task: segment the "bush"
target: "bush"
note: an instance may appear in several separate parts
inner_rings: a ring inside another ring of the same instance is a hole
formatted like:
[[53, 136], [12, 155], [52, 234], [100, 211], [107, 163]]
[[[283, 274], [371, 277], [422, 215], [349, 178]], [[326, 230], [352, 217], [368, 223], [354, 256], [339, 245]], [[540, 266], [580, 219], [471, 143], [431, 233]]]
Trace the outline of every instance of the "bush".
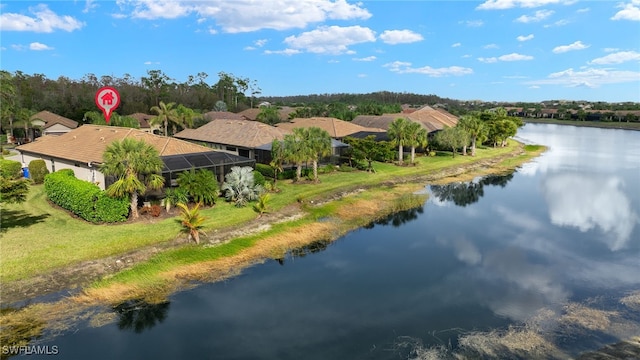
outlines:
[[279, 180], [288, 179], [294, 179], [296, 176], [296, 170], [294, 169], [288, 169], [290, 170], [286, 170], [279, 174], [278, 173], [278, 178]]
[[75, 178], [73, 170], [69, 169], [64, 169], [59, 171], [46, 175], [44, 179], [45, 191], [49, 200], [85, 220], [95, 223], [125, 221], [128, 215], [130, 206], [127, 198], [114, 198], [110, 197], [95, 184]]
[[35, 184], [42, 184], [46, 175], [49, 174], [49, 170], [47, 168], [44, 160], [39, 159], [30, 161], [28, 168], [30, 175]]
[[254, 178], [254, 183], [257, 185], [264, 186], [264, 185], [266, 182], [265, 176], [261, 173], [257, 171], [255, 171], [253, 172]]
[[265, 177], [272, 178], [274, 178], [274, 172], [275, 174], [274, 168], [270, 166], [265, 164], [256, 163], [255, 168], [256, 171], [260, 173]]
[[247, 202], [256, 200], [263, 191], [263, 187], [254, 183], [253, 168], [249, 167], [241, 167], [235, 166], [231, 168], [231, 172], [225, 176], [225, 182], [221, 188], [226, 199], [231, 202], [234, 202], [236, 207], [241, 207], [246, 206]]
[[214, 205], [218, 194], [217, 181], [213, 172], [203, 169], [195, 170], [193, 167], [191, 170], [182, 172], [178, 176], [177, 180], [180, 190], [184, 192], [194, 203], [202, 203], [205, 205]]
[[3, 178], [12, 180], [17, 179], [22, 177], [22, 166], [20, 162], [11, 160], [4, 159], [0, 159], [0, 174]]

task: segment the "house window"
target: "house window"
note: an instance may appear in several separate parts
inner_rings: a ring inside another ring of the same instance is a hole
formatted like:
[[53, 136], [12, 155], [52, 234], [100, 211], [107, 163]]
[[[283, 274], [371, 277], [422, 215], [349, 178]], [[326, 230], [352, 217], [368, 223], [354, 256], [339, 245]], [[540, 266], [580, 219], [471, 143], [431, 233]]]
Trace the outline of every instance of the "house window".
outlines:
[[239, 149], [238, 154], [241, 156], [249, 158], [250, 156], [250, 151], [247, 149]]
[[51, 164], [52, 172], [55, 172], [56, 171], [55, 167], [55, 163], [53, 159], [51, 159]]
[[236, 147], [226, 146], [226, 150], [229, 151], [236, 152], [237, 150], [237, 148]]

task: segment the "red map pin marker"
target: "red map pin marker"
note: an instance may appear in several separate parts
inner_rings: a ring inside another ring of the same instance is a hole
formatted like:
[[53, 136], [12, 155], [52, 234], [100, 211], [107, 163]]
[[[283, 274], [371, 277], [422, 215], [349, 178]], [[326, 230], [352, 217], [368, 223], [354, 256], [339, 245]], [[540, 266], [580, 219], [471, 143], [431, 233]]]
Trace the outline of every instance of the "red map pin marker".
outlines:
[[111, 114], [113, 110], [119, 106], [120, 102], [120, 96], [118, 92], [115, 88], [108, 86], [99, 89], [96, 93], [95, 98], [95, 102], [97, 106], [101, 109], [104, 115], [107, 124], [109, 123]]

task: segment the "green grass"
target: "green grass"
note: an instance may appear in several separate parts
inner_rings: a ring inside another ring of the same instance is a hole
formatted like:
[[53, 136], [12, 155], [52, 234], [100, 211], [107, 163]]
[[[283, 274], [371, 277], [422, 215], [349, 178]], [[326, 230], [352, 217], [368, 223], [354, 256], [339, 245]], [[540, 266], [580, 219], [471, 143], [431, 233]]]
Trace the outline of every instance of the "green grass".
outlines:
[[[168, 242], [179, 236], [180, 227], [174, 219], [161, 220], [154, 224], [136, 223], [109, 225], [95, 225], [72, 217], [65, 211], [51, 207], [46, 200], [42, 185], [31, 188], [27, 201], [22, 204], [2, 205], [0, 251], [1, 249], [0, 281], [4, 283], [24, 279], [85, 261], [123, 254], [147, 246]], [[337, 172], [321, 175], [319, 184], [308, 183], [294, 184], [289, 181], [279, 181], [278, 186], [282, 192], [273, 195], [269, 204], [270, 211], [276, 211], [299, 200], [304, 203], [343, 192], [376, 185], [403, 177], [412, 177], [426, 175], [447, 167], [462, 165], [508, 153], [514, 150], [515, 142], [511, 142], [508, 148], [478, 148], [476, 157], [451, 156], [445, 153], [432, 157], [416, 157], [417, 165], [400, 167], [392, 164], [374, 163], [377, 173], [355, 172]], [[220, 199], [215, 206], [200, 212], [207, 218], [204, 231], [208, 233], [214, 230], [239, 225], [258, 216], [250, 207], [238, 208]], [[330, 202], [325, 206], [314, 209], [311, 218], [316, 219], [329, 215], [335, 210]], [[223, 252], [243, 244], [234, 242], [217, 250]], [[176, 259], [160, 257], [152, 261], [173, 261]]]

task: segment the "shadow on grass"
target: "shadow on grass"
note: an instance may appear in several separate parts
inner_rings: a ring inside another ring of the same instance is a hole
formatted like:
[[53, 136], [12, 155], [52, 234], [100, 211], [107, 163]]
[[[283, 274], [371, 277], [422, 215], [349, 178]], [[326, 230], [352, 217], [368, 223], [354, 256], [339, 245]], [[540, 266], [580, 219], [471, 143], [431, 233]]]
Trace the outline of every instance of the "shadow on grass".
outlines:
[[1, 232], [5, 232], [9, 229], [17, 227], [25, 228], [44, 221], [44, 220], [50, 216], [49, 214], [45, 214], [34, 216], [25, 211], [21, 210], [2, 210], [0, 218], [1, 226]]

